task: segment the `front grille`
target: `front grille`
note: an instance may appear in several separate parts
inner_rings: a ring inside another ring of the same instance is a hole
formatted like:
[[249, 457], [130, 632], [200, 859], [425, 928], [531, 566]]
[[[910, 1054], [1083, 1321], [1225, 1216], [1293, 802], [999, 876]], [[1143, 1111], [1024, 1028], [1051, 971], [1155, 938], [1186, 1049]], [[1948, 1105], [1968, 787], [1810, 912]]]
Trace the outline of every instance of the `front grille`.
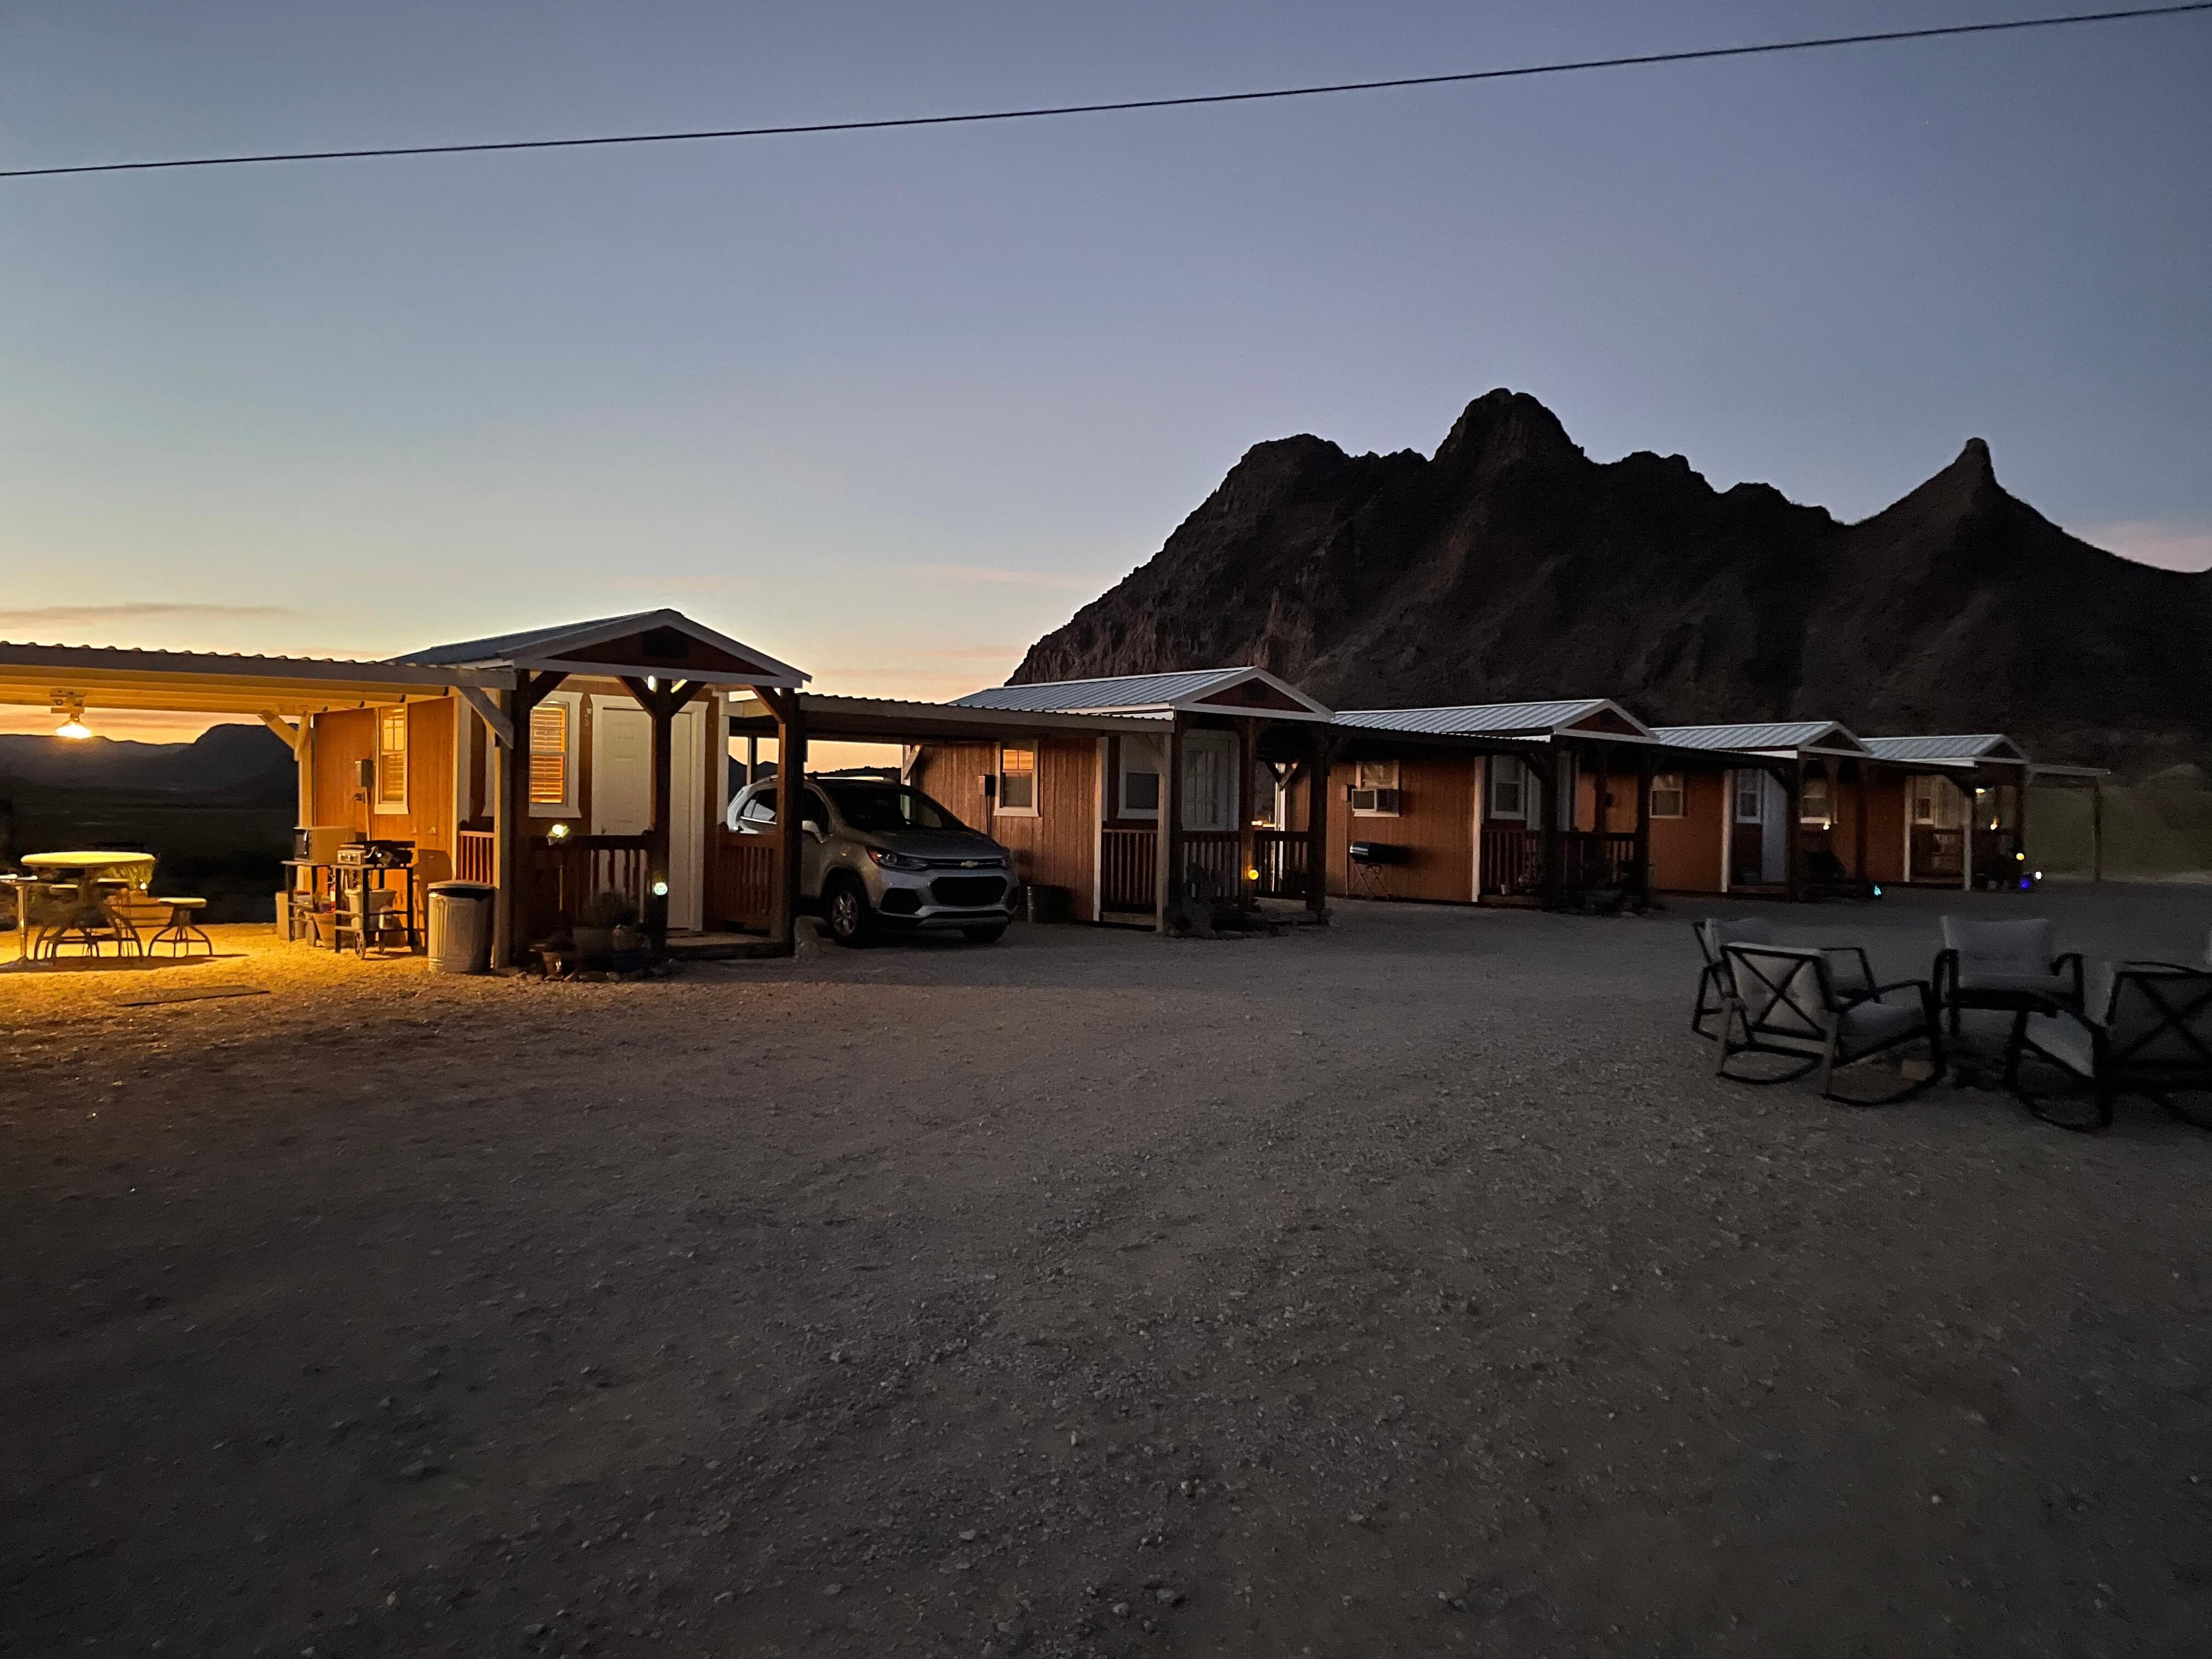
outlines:
[[931, 884], [931, 895], [934, 903], [963, 908], [979, 908], [1000, 903], [1006, 891], [1006, 882], [1002, 876], [939, 877]]

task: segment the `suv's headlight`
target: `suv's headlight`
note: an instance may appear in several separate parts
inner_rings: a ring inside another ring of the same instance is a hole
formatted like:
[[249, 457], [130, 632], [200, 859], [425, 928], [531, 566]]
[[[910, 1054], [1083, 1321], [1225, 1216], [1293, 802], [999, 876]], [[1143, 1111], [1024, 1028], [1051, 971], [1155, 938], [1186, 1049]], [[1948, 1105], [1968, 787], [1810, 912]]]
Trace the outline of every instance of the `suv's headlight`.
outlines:
[[916, 872], [930, 868], [926, 860], [891, 850], [869, 848], [867, 853], [872, 860], [878, 866], [890, 870]]

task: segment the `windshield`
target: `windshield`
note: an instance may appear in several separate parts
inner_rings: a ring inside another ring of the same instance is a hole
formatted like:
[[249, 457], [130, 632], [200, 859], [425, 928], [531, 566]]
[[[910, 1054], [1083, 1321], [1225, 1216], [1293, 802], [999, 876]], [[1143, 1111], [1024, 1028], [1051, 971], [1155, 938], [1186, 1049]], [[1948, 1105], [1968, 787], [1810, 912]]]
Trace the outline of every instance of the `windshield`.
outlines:
[[823, 781], [821, 785], [846, 824], [862, 833], [896, 833], [905, 830], [958, 830], [966, 827], [933, 799], [909, 787], [885, 782]]

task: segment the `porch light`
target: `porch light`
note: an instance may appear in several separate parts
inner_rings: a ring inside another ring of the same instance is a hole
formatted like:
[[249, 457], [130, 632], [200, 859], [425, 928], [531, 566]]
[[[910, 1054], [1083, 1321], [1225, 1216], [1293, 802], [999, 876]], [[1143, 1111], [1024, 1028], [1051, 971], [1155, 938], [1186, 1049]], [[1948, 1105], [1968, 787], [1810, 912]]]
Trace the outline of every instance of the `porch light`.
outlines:
[[668, 882], [665, 879], [656, 879], [652, 884], [653, 896], [664, 898], [667, 896], [670, 890]]
[[654, 691], [658, 690], [658, 676], [647, 675], [645, 681], [646, 686], [648, 691]]
[[1257, 882], [1261, 878], [1261, 872], [1255, 867], [1247, 869], [1245, 873], [1248, 880]]
[[549, 839], [556, 842], [567, 839], [571, 832], [570, 824], [565, 821], [557, 821], [549, 827], [548, 834]]

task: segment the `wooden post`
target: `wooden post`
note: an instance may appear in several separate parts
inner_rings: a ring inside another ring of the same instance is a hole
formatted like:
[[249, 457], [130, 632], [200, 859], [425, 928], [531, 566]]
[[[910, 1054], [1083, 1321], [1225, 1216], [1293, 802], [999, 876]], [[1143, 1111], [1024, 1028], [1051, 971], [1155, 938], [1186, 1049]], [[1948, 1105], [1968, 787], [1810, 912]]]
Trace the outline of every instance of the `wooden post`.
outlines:
[[2092, 779], [2092, 874], [2093, 883], [2101, 884], [2104, 879], [2104, 796], [2101, 779]]
[[[1650, 861], [1650, 805], [1655, 766], [1651, 750], [1647, 747], [1639, 747], [1637, 775], [1638, 800], [1634, 823], [1635, 844], [1633, 855], [1638, 903], [1648, 905], [1651, 896]], [[1686, 791], [1688, 780], [1683, 780]]]
[[647, 869], [642, 920], [656, 956], [665, 953], [669, 900], [672, 890], [672, 725], [675, 715], [705, 689], [701, 682], [678, 681], [663, 689], [627, 676], [622, 683], [648, 715], [652, 737], [651, 784], [652, 816], [647, 832]]
[[777, 877], [771, 905], [770, 928], [772, 943], [781, 955], [795, 952], [795, 927], [801, 892], [803, 843], [800, 798], [805, 772], [806, 737], [804, 709], [798, 692], [757, 686], [755, 692], [776, 716], [778, 810], [776, 818]]
[[[1560, 908], [1560, 855], [1563, 844], [1560, 839], [1560, 797], [1567, 792], [1564, 787], [1570, 757], [1563, 744], [1554, 748], [1545, 768], [1534, 769], [1538, 782], [1539, 805], [1542, 817], [1540, 851], [1543, 866], [1539, 888], [1540, 906], [1547, 911]], [[1573, 811], [1571, 800], [1565, 810]]]
[[1802, 896], [1801, 873], [1801, 824], [1805, 772], [1805, 761], [1801, 752], [1787, 776], [1784, 834], [1785, 853], [1785, 896], [1790, 901], [1796, 902]]
[[1169, 931], [1169, 912], [1181, 891], [1182, 880], [1184, 737], [1182, 718], [1178, 714], [1171, 716], [1161, 797], [1156, 848], [1156, 930], [1164, 933]]
[[1238, 857], [1235, 894], [1240, 910], [1255, 903], [1254, 871], [1256, 845], [1254, 834], [1253, 776], [1256, 761], [1255, 720], [1242, 717], [1236, 721], [1238, 766], [1235, 800], [1238, 833]]
[[528, 903], [533, 882], [529, 836], [532, 716], [537, 706], [567, 678], [563, 672], [520, 672], [516, 690], [501, 696], [514, 738], [511, 747], [494, 750], [500, 767], [495, 796], [495, 899], [493, 962], [495, 968], [516, 966], [528, 944]]
[[1870, 891], [1868, 874], [1869, 793], [1869, 774], [1866, 762], [1852, 762], [1853, 775], [1855, 839], [1854, 877], [1862, 898]]
[[1328, 918], [1327, 869], [1328, 827], [1334, 744], [1328, 726], [1316, 722], [1313, 727], [1313, 748], [1308, 769], [1308, 803], [1306, 834], [1306, 908], [1316, 920], [1325, 922]]
[[1965, 803], [1962, 844], [1962, 890], [1972, 892], [1973, 889], [1976, 831], [1978, 811], [1973, 782], [1973, 775], [1970, 773], [1967, 783], [1961, 787]]

